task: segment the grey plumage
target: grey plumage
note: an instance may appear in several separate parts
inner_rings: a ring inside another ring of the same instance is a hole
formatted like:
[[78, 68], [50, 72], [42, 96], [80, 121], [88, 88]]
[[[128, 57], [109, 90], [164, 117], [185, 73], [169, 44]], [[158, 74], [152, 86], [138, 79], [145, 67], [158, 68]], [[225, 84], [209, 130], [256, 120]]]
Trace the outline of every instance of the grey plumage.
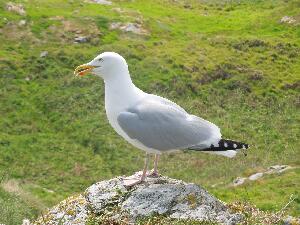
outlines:
[[120, 113], [117, 119], [120, 126], [129, 137], [137, 140], [147, 147], [161, 151], [164, 151], [189, 148], [195, 145], [203, 145], [203, 147], [207, 147], [211, 145], [211, 143], [216, 142], [221, 138], [220, 130], [217, 126], [203, 119], [193, 115], [189, 115], [186, 111], [174, 103], [172, 102], [154, 95], [149, 95], [125, 111]]

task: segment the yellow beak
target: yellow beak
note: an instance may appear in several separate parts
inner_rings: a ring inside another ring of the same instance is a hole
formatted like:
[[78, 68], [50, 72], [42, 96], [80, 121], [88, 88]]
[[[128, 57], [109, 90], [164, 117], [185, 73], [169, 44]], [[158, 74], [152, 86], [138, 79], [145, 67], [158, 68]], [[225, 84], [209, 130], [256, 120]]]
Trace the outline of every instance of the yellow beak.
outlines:
[[79, 66], [74, 70], [74, 75], [77, 76], [83, 76], [85, 75], [93, 69], [96, 67], [92, 66], [89, 65], [84, 64]]

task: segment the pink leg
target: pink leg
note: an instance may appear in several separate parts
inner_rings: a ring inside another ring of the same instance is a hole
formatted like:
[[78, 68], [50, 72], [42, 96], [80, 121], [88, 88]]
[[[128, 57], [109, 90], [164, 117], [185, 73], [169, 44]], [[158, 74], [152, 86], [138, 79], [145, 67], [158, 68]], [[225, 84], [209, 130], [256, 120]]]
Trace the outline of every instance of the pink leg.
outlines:
[[158, 168], [158, 166], [159, 154], [155, 154], [154, 167], [154, 168], [149, 175], [149, 176], [154, 177], [159, 177]]
[[144, 167], [141, 178], [138, 174], [135, 174], [135, 175], [125, 178], [124, 179], [124, 186], [129, 187], [133, 186], [142, 182], [144, 182], [147, 176], [147, 171], [149, 162], [149, 158], [150, 154], [148, 153], [146, 153], [146, 155]]
[[145, 180], [147, 176], [148, 165], [149, 163], [150, 154], [146, 153], [146, 155], [144, 167], [141, 179], [142, 182], [145, 181]]

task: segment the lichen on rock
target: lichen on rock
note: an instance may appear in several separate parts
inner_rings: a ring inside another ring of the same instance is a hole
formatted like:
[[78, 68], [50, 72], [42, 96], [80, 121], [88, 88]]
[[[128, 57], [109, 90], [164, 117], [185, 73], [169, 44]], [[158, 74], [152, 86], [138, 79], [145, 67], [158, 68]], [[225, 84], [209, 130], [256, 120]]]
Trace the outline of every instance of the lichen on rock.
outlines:
[[57, 224], [72, 225], [74, 224], [79, 225], [83, 225], [85, 224], [89, 214], [91, 213], [88, 207], [87, 201], [83, 195], [80, 195], [76, 196], [72, 196], [68, 198], [61, 202], [57, 205], [42, 214], [33, 224], [38, 225], [59, 225]]
[[132, 224], [144, 218], [150, 218], [154, 216], [161, 216], [173, 220], [179, 220], [206, 221], [221, 224], [237, 224], [244, 217], [240, 214], [230, 212], [227, 206], [198, 185], [177, 180], [166, 177], [150, 178], [145, 182], [128, 189], [123, 184], [123, 177], [118, 177], [113, 179], [99, 182], [94, 184], [87, 189], [84, 194], [68, 198], [42, 215], [34, 224], [48, 224], [52, 225], [65, 224], [76, 224], [80, 225], [87, 224], [100, 224], [104, 221], [113, 221], [117, 224]]

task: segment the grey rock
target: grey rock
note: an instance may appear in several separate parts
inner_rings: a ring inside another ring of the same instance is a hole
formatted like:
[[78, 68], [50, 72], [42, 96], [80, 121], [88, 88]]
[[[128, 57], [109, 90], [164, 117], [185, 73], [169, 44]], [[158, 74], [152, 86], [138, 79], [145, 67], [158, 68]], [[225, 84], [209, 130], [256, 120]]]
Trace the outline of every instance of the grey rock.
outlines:
[[110, 24], [110, 29], [115, 30], [113, 29], [118, 29], [123, 31], [125, 32], [129, 32], [141, 35], [145, 35], [149, 34], [149, 32], [143, 28], [141, 24], [135, 23], [125, 23], [115, 22]]
[[266, 172], [264, 173], [268, 174], [281, 173], [287, 170], [292, 169], [292, 167], [287, 165], [273, 165], [275, 166], [270, 166]]
[[129, 32], [137, 33], [141, 33], [140, 25], [131, 23], [127, 23], [129, 24], [124, 25], [122, 28], [124, 31]]
[[116, 199], [118, 198], [116, 197], [122, 193], [126, 193], [127, 191], [123, 185], [120, 177], [106, 181], [98, 182], [87, 189], [85, 193], [86, 198], [94, 212], [99, 213], [104, 210], [106, 206], [110, 204]]
[[262, 177], [264, 174], [265, 173], [259, 173], [261, 172], [253, 174], [250, 176], [249, 175], [249, 180], [253, 181], [258, 179]]
[[48, 51], [44, 51], [40, 53], [40, 57], [43, 58], [47, 56], [48, 55]]
[[88, 205], [83, 195], [80, 195], [76, 196], [72, 196], [61, 202], [57, 205], [50, 209], [34, 222], [30, 224], [34, 225], [44, 224], [51, 225], [85, 225], [88, 218], [89, 213], [90, 215], [90, 209], [89, 211]]
[[27, 22], [25, 21], [27, 20], [20, 20], [18, 24], [18, 25], [22, 27], [23, 26], [25, 26]]
[[296, 218], [291, 216], [287, 216], [283, 221], [283, 225], [293, 225], [300, 224], [300, 218]]
[[292, 24], [296, 23], [296, 21], [293, 17], [287, 16], [285, 16], [281, 18], [280, 22], [283, 23]]
[[30, 225], [30, 220], [28, 219], [23, 219], [22, 221], [22, 225]]
[[103, 212], [109, 204], [116, 204], [120, 207], [122, 212], [127, 212], [133, 221], [138, 217], [149, 216], [153, 214], [166, 214], [173, 218], [181, 219], [206, 220], [214, 221], [225, 224], [236, 224], [237, 221], [241, 221], [242, 216], [238, 214], [232, 214], [223, 203], [211, 195], [204, 189], [194, 184], [189, 184], [182, 181], [172, 179], [165, 177], [158, 178], [148, 178], [147, 183], [139, 184], [132, 190], [127, 190], [123, 185], [122, 178], [116, 178], [109, 181], [100, 182], [91, 186], [86, 192], [86, 198], [94, 212], [99, 213]]
[[88, 37], [82, 36], [77, 36], [79, 37], [75, 37], [74, 42], [77, 43], [85, 43], [89, 41]]
[[241, 185], [247, 180], [249, 180], [254, 181], [259, 179], [265, 175], [272, 174], [279, 174], [287, 170], [295, 168], [287, 165], [273, 165], [275, 166], [270, 166], [266, 171], [253, 174], [247, 178], [241, 177], [237, 177], [233, 182], [233, 184], [228, 185], [231, 186], [237, 186]]
[[26, 12], [24, 6], [22, 4], [12, 3], [14, 2], [10, 2], [6, 3], [6, 9], [9, 11], [14, 12], [20, 15], [26, 15]]
[[273, 165], [275, 166], [271, 166], [267, 169], [272, 170], [281, 170], [289, 166], [285, 165]]
[[248, 178], [241, 177], [237, 177], [233, 182], [233, 186], [238, 186], [243, 184], [247, 179]]
[[109, 218], [117, 220], [125, 217], [129, 222], [134, 224], [137, 218], [149, 216], [156, 214], [165, 215], [172, 218], [183, 219], [188, 219], [200, 221], [214, 221], [223, 224], [237, 224], [243, 220], [243, 216], [240, 214], [231, 213], [227, 206], [198, 185], [177, 180], [166, 177], [152, 178], [147, 178], [147, 182], [140, 184], [128, 189], [123, 186], [123, 177], [118, 177], [113, 179], [99, 182], [91, 186], [85, 191], [84, 195], [70, 197], [49, 210], [49, 211], [32, 224], [38, 224], [46, 219], [48, 224], [55, 225], [61, 224], [68, 225], [74, 224], [85, 225], [90, 214], [97, 215], [109, 215]]
[[118, 22], [114, 22], [110, 24], [110, 29], [119, 29], [121, 27], [122, 23]]
[[111, 1], [105, 0], [90, 0], [90, 2], [91, 2], [103, 5], [110, 5], [113, 3]]

